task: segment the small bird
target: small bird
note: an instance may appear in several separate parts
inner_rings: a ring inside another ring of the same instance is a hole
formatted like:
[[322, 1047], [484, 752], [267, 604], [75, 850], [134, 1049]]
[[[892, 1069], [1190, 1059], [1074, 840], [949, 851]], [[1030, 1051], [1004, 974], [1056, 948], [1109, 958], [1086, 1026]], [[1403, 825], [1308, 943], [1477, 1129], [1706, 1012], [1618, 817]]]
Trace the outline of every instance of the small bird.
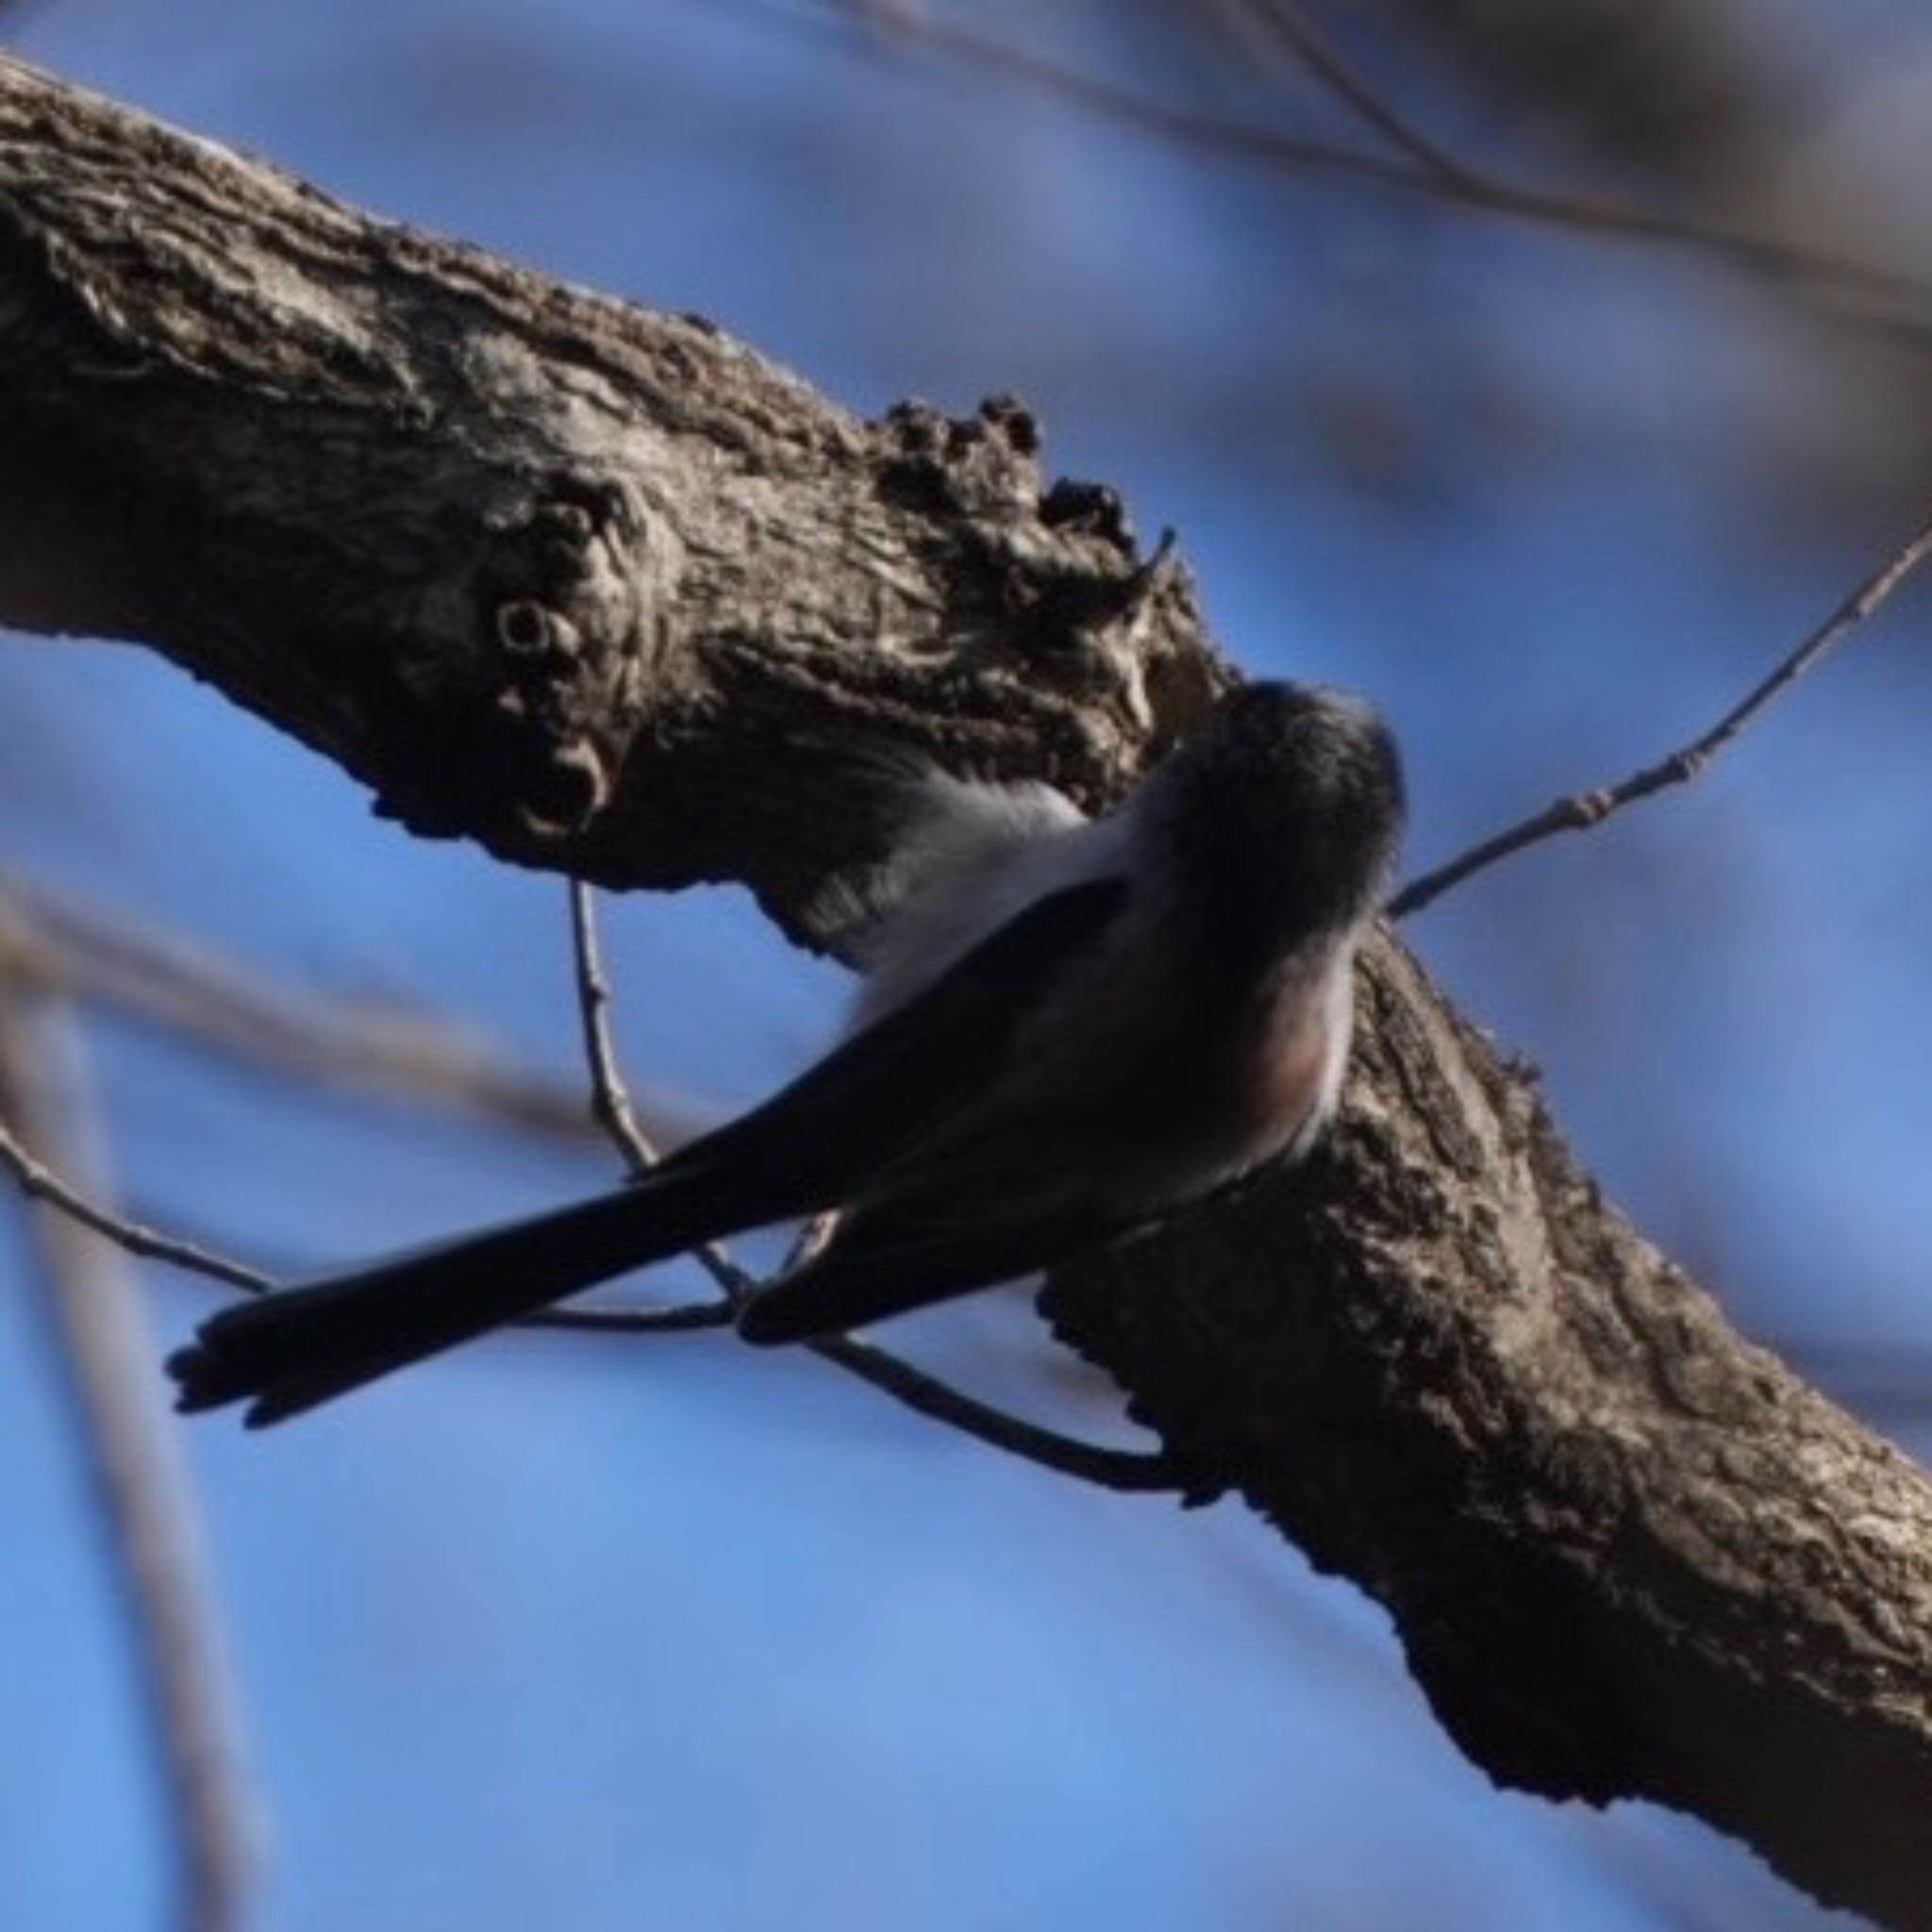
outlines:
[[1108, 814], [1091, 820], [1050, 786], [977, 784], [933, 773], [908, 786], [903, 826], [871, 897], [885, 908], [856, 943], [864, 978], [846, 1037], [777, 1094], [622, 1187], [545, 1213], [386, 1258], [219, 1313], [168, 1361], [183, 1412], [245, 1402], [251, 1427], [281, 1421], [598, 1283], [724, 1235], [837, 1208], [837, 1228], [821, 1253], [749, 1300], [737, 1320], [746, 1341], [775, 1344], [832, 1334], [1020, 1276], [1127, 1239], [1267, 1162], [1305, 1156], [1336, 1108], [1352, 1030], [1352, 966], [1394, 861], [1405, 809], [1400, 763], [1391, 733], [1367, 704], [1324, 688], [1261, 682], [1237, 688]]

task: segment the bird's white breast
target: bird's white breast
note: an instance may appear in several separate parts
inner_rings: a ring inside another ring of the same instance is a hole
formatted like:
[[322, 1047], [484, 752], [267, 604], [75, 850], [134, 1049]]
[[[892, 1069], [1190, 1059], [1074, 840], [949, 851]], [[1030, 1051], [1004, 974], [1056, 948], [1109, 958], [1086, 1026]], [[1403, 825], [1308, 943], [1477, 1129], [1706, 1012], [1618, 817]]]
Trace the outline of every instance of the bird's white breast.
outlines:
[[924, 781], [882, 881], [888, 910], [860, 944], [865, 977], [851, 1020], [855, 1026], [867, 1024], [923, 991], [981, 940], [1035, 901], [1065, 887], [1125, 871], [1126, 823], [1120, 816], [1091, 821], [1063, 794], [1044, 784], [992, 785], [960, 780], [936, 772]]

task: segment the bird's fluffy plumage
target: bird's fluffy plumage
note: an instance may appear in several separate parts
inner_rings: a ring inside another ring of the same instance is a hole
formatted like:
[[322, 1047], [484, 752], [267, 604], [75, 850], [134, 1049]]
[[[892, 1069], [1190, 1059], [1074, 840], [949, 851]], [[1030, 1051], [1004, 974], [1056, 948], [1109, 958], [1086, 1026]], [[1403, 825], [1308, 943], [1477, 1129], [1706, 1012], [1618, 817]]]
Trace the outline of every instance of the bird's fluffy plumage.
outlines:
[[563, 1208], [279, 1293], [214, 1317], [170, 1364], [188, 1410], [246, 1401], [255, 1424], [286, 1417], [612, 1276], [731, 1232], [837, 1206], [841, 1223], [822, 1255], [752, 1301], [739, 1324], [747, 1340], [780, 1342], [841, 1329], [1021, 1274], [1123, 1237], [1264, 1160], [1307, 1150], [1336, 1103], [1349, 1038], [1351, 962], [1391, 860], [1403, 811], [1399, 768], [1387, 730], [1356, 700], [1288, 685], [1239, 690], [1110, 816], [1091, 822], [1047, 786], [976, 786], [935, 775], [910, 788], [901, 840], [873, 897], [888, 910], [856, 943], [866, 975], [850, 1033], [821, 1060], [761, 1107], [682, 1150], [640, 1182]]

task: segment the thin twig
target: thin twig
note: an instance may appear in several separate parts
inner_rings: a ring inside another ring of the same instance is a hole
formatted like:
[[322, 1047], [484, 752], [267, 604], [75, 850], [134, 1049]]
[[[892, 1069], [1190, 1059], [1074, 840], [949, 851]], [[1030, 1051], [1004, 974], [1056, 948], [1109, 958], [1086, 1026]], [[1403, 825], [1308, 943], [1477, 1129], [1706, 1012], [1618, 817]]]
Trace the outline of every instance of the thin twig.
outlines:
[[[198, 1243], [166, 1234], [104, 1208], [27, 1151], [7, 1121], [0, 1117], [0, 1165], [10, 1171], [22, 1194], [55, 1207], [74, 1221], [139, 1258], [157, 1260], [251, 1294], [272, 1293], [289, 1285], [275, 1275]], [[730, 1325], [733, 1309], [723, 1300], [653, 1307], [615, 1305], [538, 1310], [508, 1324], [514, 1327], [633, 1334], [687, 1332]]]
[[1329, 42], [1319, 26], [1290, 0], [1244, 0], [1248, 10], [1258, 19], [1264, 30], [1282, 44], [1368, 126], [1446, 183], [1495, 192], [1499, 186], [1448, 153], [1385, 99]]
[[632, 1174], [641, 1177], [656, 1165], [658, 1156], [638, 1123], [616, 1063], [609, 1025], [610, 991], [597, 938], [591, 887], [575, 878], [567, 881], [579, 1012], [586, 1058], [591, 1075], [593, 1118], [618, 1148]]
[[254, 1293], [270, 1291], [276, 1284], [272, 1276], [214, 1252], [118, 1216], [85, 1197], [25, 1148], [7, 1118], [0, 1118], [0, 1163], [11, 1171], [22, 1192], [57, 1208], [74, 1221], [134, 1255], [161, 1261]]
[[[568, 887], [575, 982], [586, 1058], [591, 1076], [593, 1114], [622, 1156], [633, 1177], [642, 1177], [658, 1163], [657, 1152], [640, 1126], [616, 1059], [609, 1025], [610, 988], [602, 961], [591, 889], [581, 880], [570, 879]], [[755, 1283], [720, 1241], [701, 1242], [694, 1254], [733, 1310], [754, 1291]]]
[[[808, 1352], [864, 1382], [914, 1411], [1051, 1471], [1123, 1491], [1193, 1490], [1168, 1457], [1102, 1448], [1024, 1422], [967, 1395], [871, 1343], [836, 1336], [806, 1343]], [[570, 883], [570, 905], [578, 1001], [596, 1114], [636, 1174], [646, 1174], [656, 1162], [649, 1142], [636, 1130], [608, 1027], [610, 989], [603, 968], [591, 891], [575, 879]], [[729, 1325], [758, 1285], [715, 1242], [699, 1252], [724, 1293], [716, 1304], [659, 1310], [596, 1308], [547, 1311], [531, 1325], [590, 1327], [612, 1332], [651, 1333]], [[834, 1217], [823, 1214], [805, 1224], [787, 1267], [800, 1265], [827, 1239]]]
[[[240, 1769], [220, 1647], [202, 1577], [192, 1504], [174, 1456], [172, 1436], [158, 1426], [149, 1348], [132, 1290], [109, 1251], [82, 1230], [98, 1220], [77, 1212], [75, 1195], [40, 1172], [23, 1185], [42, 1203], [28, 1217], [46, 1282], [51, 1323], [106, 1525], [114, 1572], [135, 1643], [140, 1678], [165, 1784], [182, 1874], [175, 1923], [182, 1932], [225, 1932], [242, 1922], [257, 1866], [255, 1808]], [[47, 1002], [39, 1001], [31, 1017], [22, 990], [0, 984], [0, 1106], [43, 1146], [61, 1148], [62, 1167], [77, 1164], [82, 1135], [63, 1135], [74, 1096], [62, 1106], [45, 1064], [58, 1044]]]
[[1874, 615], [1932, 553], [1932, 518], [1928, 518], [1891, 558], [1869, 576], [1760, 683], [1702, 736], [1609, 788], [1568, 795], [1403, 888], [1384, 908], [1391, 919], [1400, 919], [1424, 908], [1447, 891], [1501, 859], [1558, 834], [1593, 827], [1628, 805], [1693, 779], [1787, 689], [1821, 662], [1855, 628]]
[[[980, 1403], [874, 1345], [842, 1338], [806, 1344], [808, 1351], [924, 1415], [948, 1423], [964, 1433], [1050, 1469], [1122, 1491], [1191, 1489], [1176, 1468], [1164, 1457], [1100, 1448], [1024, 1422]], [[77, 1222], [139, 1257], [158, 1259], [253, 1293], [275, 1288], [275, 1278], [198, 1245], [170, 1238], [108, 1212], [26, 1154], [6, 1125], [0, 1123], [0, 1158], [14, 1174], [23, 1191], [55, 1206]], [[732, 1326], [738, 1303], [721, 1297], [710, 1302], [657, 1307], [608, 1305], [539, 1310], [509, 1324], [518, 1328], [628, 1335], [683, 1334]], [[829, 1224], [829, 1217], [817, 1217], [806, 1232]]]
[[1392, 158], [1242, 123], [1173, 104], [1065, 65], [1045, 55], [924, 11], [893, 22], [890, 41], [923, 48], [1009, 81], [1027, 85], [1096, 115], [1188, 146], [1251, 163], [1349, 179], [1403, 196], [1441, 201], [1506, 219], [1714, 254], [1749, 272], [1782, 279], [1810, 282], [1904, 305], [1898, 316], [1878, 319], [1916, 341], [1927, 335], [1923, 317], [1932, 291], [1913, 277], [1774, 238], [1745, 233], [1601, 197], [1521, 188], [1472, 172], [1438, 152], [1425, 161], [1414, 151], [1412, 129], [1407, 158]]
[[[252, 979], [232, 964], [165, 936], [140, 932], [10, 879], [0, 878], [0, 966], [40, 994], [59, 991], [109, 1001], [212, 1043], [299, 1071], [329, 1064], [404, 1082], [433, 1093], [473, 1100], [487, 1111], [544, 1131], [583, 1131], [581, 1100], [501, 1072], [429, 1024], [383, 1016], [342, 1015]], [[25, 1195], [56, 1205], [71, 1218], [126, 1251], [256, 1294], [285, 1285], [275, 1274], [182, 1237], [168, 1235], [87, 1198], [28, 1151], [5, 1119], [0, 1117], [0, 1160]], [[595, 1307], [544, 1310], [520, 1320], [516, 1326], [624, 1332], [673, 1332], [724, 1324], [730, 1318], [713, 1304], [651, 1308]], [[325, 1033], [346, 1027], [350, 1040], [342, 1049], [301, 1041], [308, 1027]], [[626, 1096], [623, 1114], [648, 1150]]]
[[808, 1343], [811, 1353], [864, 1381], [916, 1412], [941, 1422], [974, 1439], [1054, 1472], [1121, 1492], [1196, 1491], [1177, 1463], [1165, 1455], [1111, 1449], [1086, 1442], [1024, 1421], [967, 1395], [876, 1346], [846, 1336]]
[[732, 1327], [736, 1318], [736, 1305], [721, 1296], [705, 1302], [649, 1307], [619, 1303], [541, 1309], [518, 1319], [516, 1327], [615, 1334], [644, 1335], [696, 1332]]

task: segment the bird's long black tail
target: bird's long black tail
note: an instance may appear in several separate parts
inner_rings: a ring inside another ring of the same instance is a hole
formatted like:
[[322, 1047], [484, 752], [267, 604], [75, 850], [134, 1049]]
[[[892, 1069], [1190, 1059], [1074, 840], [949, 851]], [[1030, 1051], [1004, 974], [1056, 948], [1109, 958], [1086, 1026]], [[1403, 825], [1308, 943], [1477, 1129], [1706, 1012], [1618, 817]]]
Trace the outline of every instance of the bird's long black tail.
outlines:
[[[557, 1211], [400, 1256], [226, 1311], [203, 1325], [194, 1342], [169, 1360], [183, 1411], [249, 1402], [246, 1421], [257, 1426], [291, 1416], [624, 1272], [678, 1254], [703, 1241], [851, 1201], [860, 1184], [978, 1095], [1050, 985], [1124, 913], [1127, 883], [1109, 875], [1069, 887], [1031, 904], [952, 966], [924, 993], [865, 1025], [763, 1105], [678, 1153], [638, 1183]], [[758, 1339], [774, 1341], [890, 1312], [918, 1300], [893, 1281], [897, 1252], [832, 1264], [772, 1307]], [[1008, 1257], [972, 1248], [906, 1255], [933, 1267], [937, 1293], [954, 1293], [997, 1275]]]
[[630, 1185], [545, 1214], [396, 1256], [225, 1310], [201, 1325], [194, 1341], [168, 1359], [180, 1410], [190, 1412], [247, 1401], [250, 1427], [280, 1421], [620, 1274], [676, 1255], [717, 1234], [786, 1217], [792, 1209], [769, 1200], [748, 1201], [728, 1162], [680, 1159]]

